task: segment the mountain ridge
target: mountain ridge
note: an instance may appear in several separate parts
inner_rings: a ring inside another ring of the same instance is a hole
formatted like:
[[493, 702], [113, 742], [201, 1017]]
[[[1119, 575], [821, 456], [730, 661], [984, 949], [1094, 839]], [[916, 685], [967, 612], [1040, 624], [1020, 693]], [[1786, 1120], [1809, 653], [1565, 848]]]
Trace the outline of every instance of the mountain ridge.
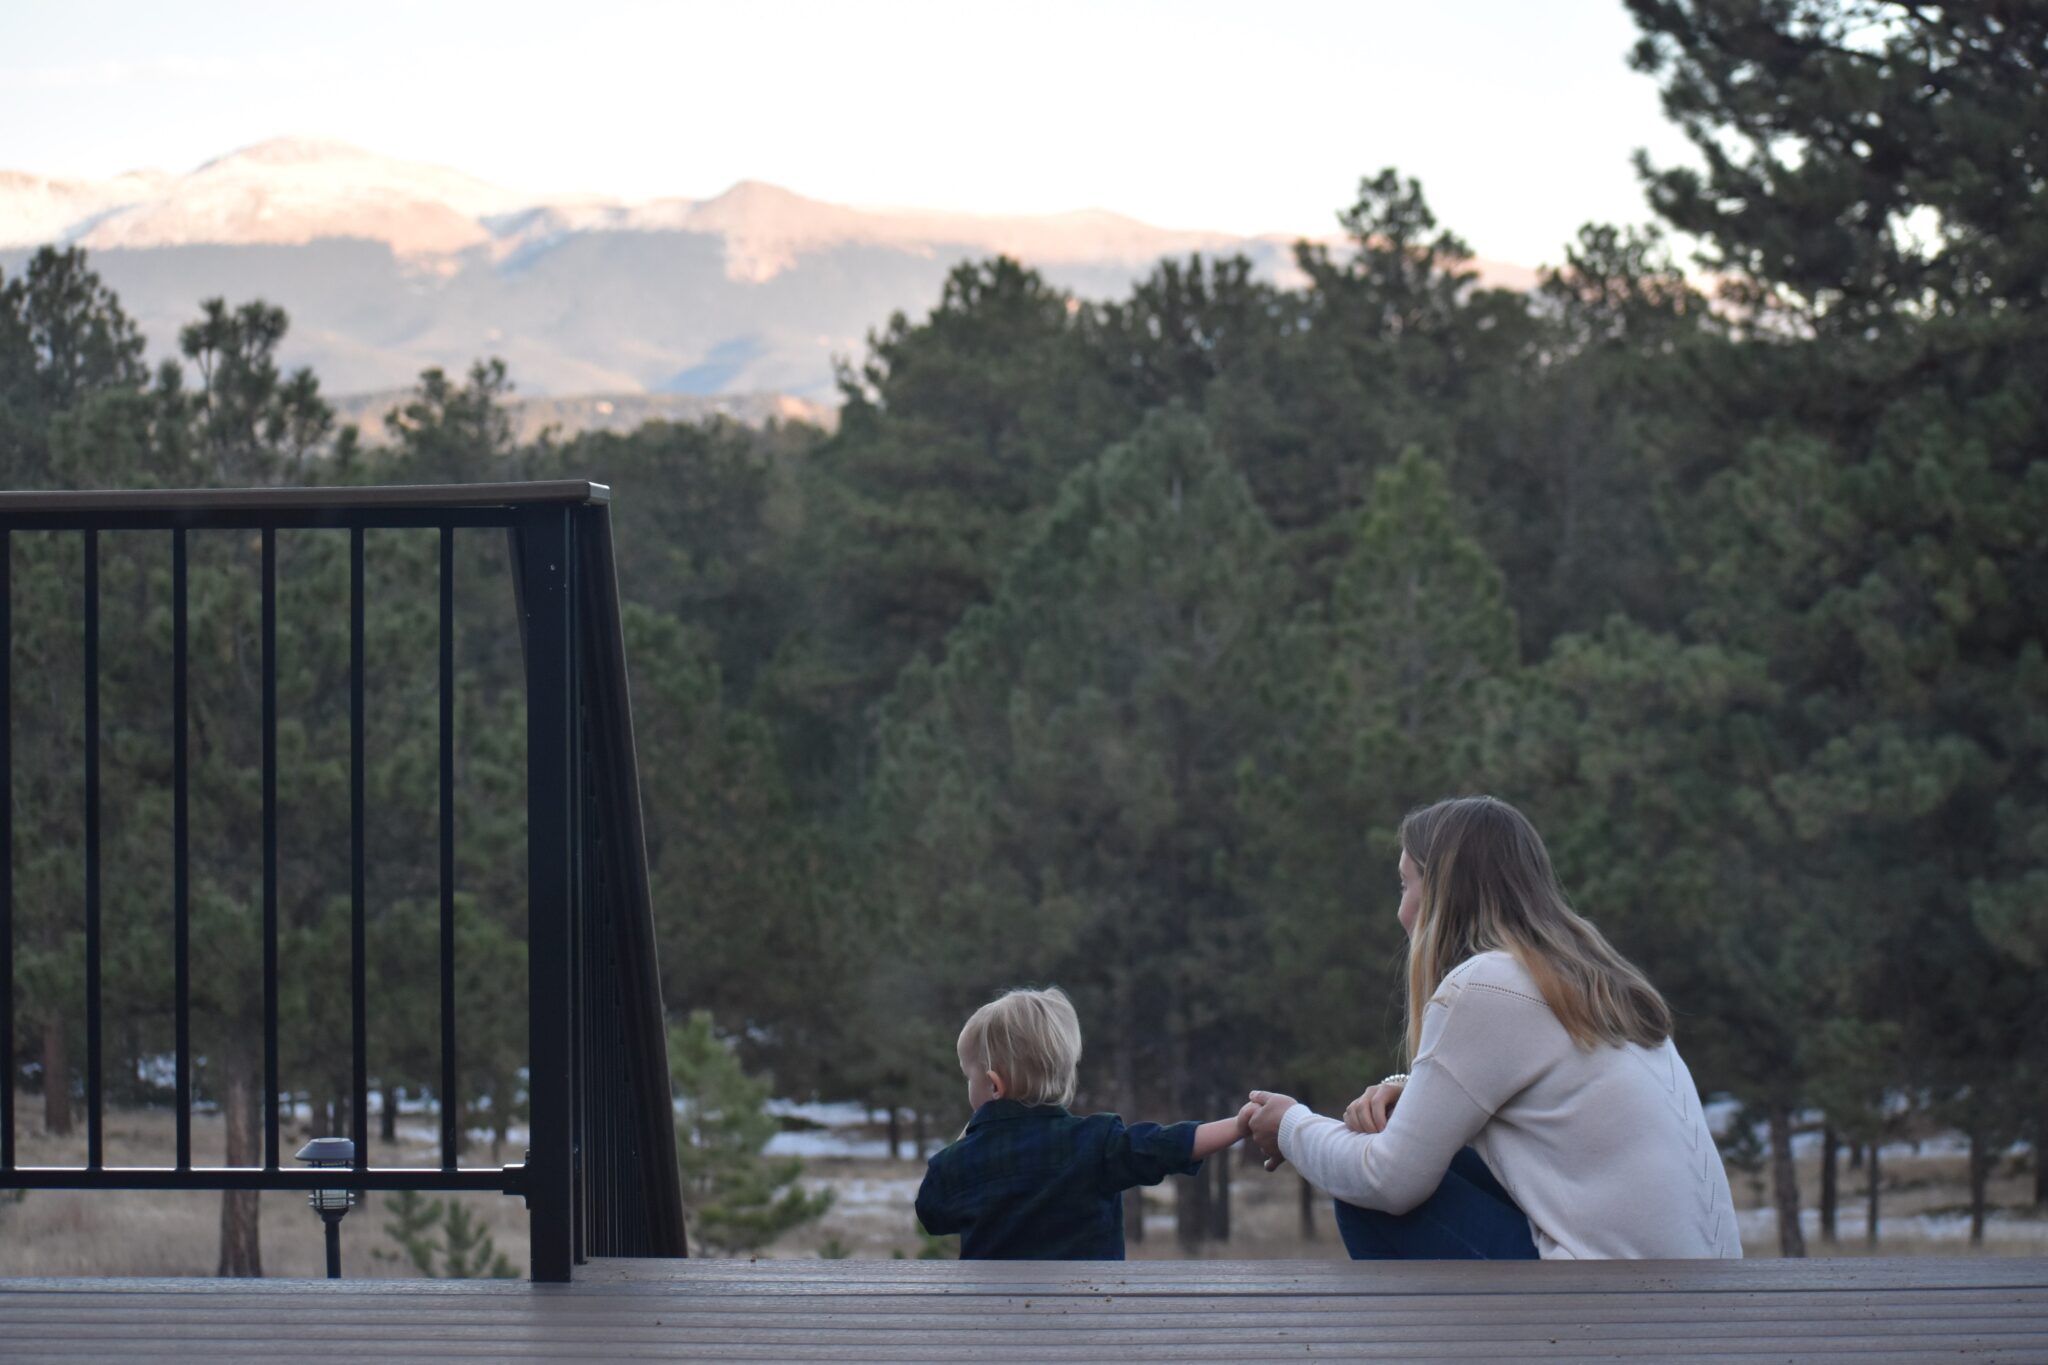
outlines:
[[[329, 390], [346, 393], [399, 389], [430, 364], [458, 373], [484, 354], [505, 357], [523, 391], [534, 396], [641, 392], [705, 395], [773, 392], [830, 402], [834, 359], [859, 356], [868, 333], [897, 311], [916, 314], [933, 305], [954, 263], [1005, 253], [1039, 269], [1055, 284], [1088, 298], [1115, 297], [1166, 257], [1244, 253], [1266, 279], [1298, 285], [1290, 237], [1162, 228], [1099, 207], [1038, 216], [837, 205], [749, 178], [708, 199], [674, 196], [635, 200], [593, 193], [526, 195], [447, 167], [385, 156], [327, 138], [274, 138], [225, 153], [182, 175], [140, 170], [103, 180], [63, 179], [0, 170], [0, 271], [47, 242], [83, 246], [160, 354], [174, 353], [176, 334], [205, 297], [262, 298], [285, 307], [294, 322], [282, 358], [312, 367]], [[1477, 261], [1483, 282], [1527, 288], [1535, 273], [1520, 267]]]

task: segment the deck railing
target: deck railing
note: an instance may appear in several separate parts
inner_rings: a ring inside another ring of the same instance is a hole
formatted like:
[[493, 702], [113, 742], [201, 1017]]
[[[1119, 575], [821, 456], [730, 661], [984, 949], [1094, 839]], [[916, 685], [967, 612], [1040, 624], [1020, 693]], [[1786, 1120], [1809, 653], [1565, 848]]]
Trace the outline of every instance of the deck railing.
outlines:
[[[533, 1279], [564, 1281], [586, 1256], [683, 1256], [686, 1251], [630, 708], [605, 488], [585, 481], [424, 487], [0, 493], [0, 986], [0, 1189], [496, 1191], [524, 1196], [531, 1214]], [[435, 1168], [369, 1165], [365, 821], [365, 531], [383, 528], [439, 530], [439, 957], [441, 1160]], [[355, 1166], [344, 1173], [281, 1166], [278, 1001], [277, 532], [315, 527], [349, 535], [350, 713], [350, 1077]], [[263, 1164], [258, 1167], [193, 1163], [188, 774], [188, 536], [207, 530], [257, 531], [261, 535], [262, 743]], [[108, 531], [162, 531], [172, 538], [173, 943], [176, 1141], [173, 1166], [119, 1168], [105, 1163], [100, 835], [99, 536]], [[76, 533], [83, 539], [84, 885], [86, 1163], [78, 1168], [19, 1165], [15, 1126], [13, 772], [11, 535], [17, 531]], [[531, 1142], [524, 1163], [494, 1169], [459, 1166], [455, 992], [454, 535], [459, 528], [507, 529], [527, 686], [528, 1079]]]

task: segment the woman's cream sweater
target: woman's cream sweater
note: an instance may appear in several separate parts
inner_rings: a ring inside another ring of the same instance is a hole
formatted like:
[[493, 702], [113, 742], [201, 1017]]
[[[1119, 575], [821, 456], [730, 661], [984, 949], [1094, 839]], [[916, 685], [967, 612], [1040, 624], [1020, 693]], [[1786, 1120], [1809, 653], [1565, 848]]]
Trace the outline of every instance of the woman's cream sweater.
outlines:
[[1435, 1191], [1457, 1151], [1472, 1145], [1528, 1217], [1535, 1245], [1543, 1258], [1738, 1258], [1742, 1253], [1726, 1174], [1687, 1067], [1670, 1040], [1656, 1048], [1575, 1045], [1518, 960], [1503, 951], [1473, 957], [1448, 974], [1425, 1008], [1419, 1054], [1385, 1131], [1365, 1136], [1296, 1104], [1282, 1117], [1281, 1152], [1306, 1179], [1346, 1203], [1399, 1214], [1415, 1208]]

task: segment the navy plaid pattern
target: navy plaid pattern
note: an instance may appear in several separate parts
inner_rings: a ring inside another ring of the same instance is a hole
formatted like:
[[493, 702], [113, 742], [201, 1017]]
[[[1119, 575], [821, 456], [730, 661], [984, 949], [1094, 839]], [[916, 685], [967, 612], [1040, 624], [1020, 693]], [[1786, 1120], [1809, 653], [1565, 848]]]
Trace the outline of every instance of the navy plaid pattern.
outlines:
[[1029, 1106], [999, 1098], [977, 1110], [960, 1139], [931, 1156], [916, 1203], [916, 1214], [927, 1234], [960, 1233], [962, 1258], [1124, 1260], [1122, 1192], [1134, 1186], [1158, 1184], [1168, 1174], [1196, 1174], [1202, 1164], [1192, 1158], [1197, 1122], [1127, 1125], [1108, 1112], [1078, 1118], [1059, 1105]]

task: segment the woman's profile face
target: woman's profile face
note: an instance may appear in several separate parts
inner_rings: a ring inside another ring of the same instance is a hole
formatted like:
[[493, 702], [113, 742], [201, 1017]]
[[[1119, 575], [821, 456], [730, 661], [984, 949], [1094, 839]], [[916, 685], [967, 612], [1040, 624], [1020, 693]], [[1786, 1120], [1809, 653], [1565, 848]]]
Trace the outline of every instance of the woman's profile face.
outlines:
[[1397, 916], [1403, 930], [1412, 936], [1421, 905], [1422, 892], [1420, 872], [1404, 848], [1399, 859], [1399, 872], [1401, 887], [1401, 896]]

